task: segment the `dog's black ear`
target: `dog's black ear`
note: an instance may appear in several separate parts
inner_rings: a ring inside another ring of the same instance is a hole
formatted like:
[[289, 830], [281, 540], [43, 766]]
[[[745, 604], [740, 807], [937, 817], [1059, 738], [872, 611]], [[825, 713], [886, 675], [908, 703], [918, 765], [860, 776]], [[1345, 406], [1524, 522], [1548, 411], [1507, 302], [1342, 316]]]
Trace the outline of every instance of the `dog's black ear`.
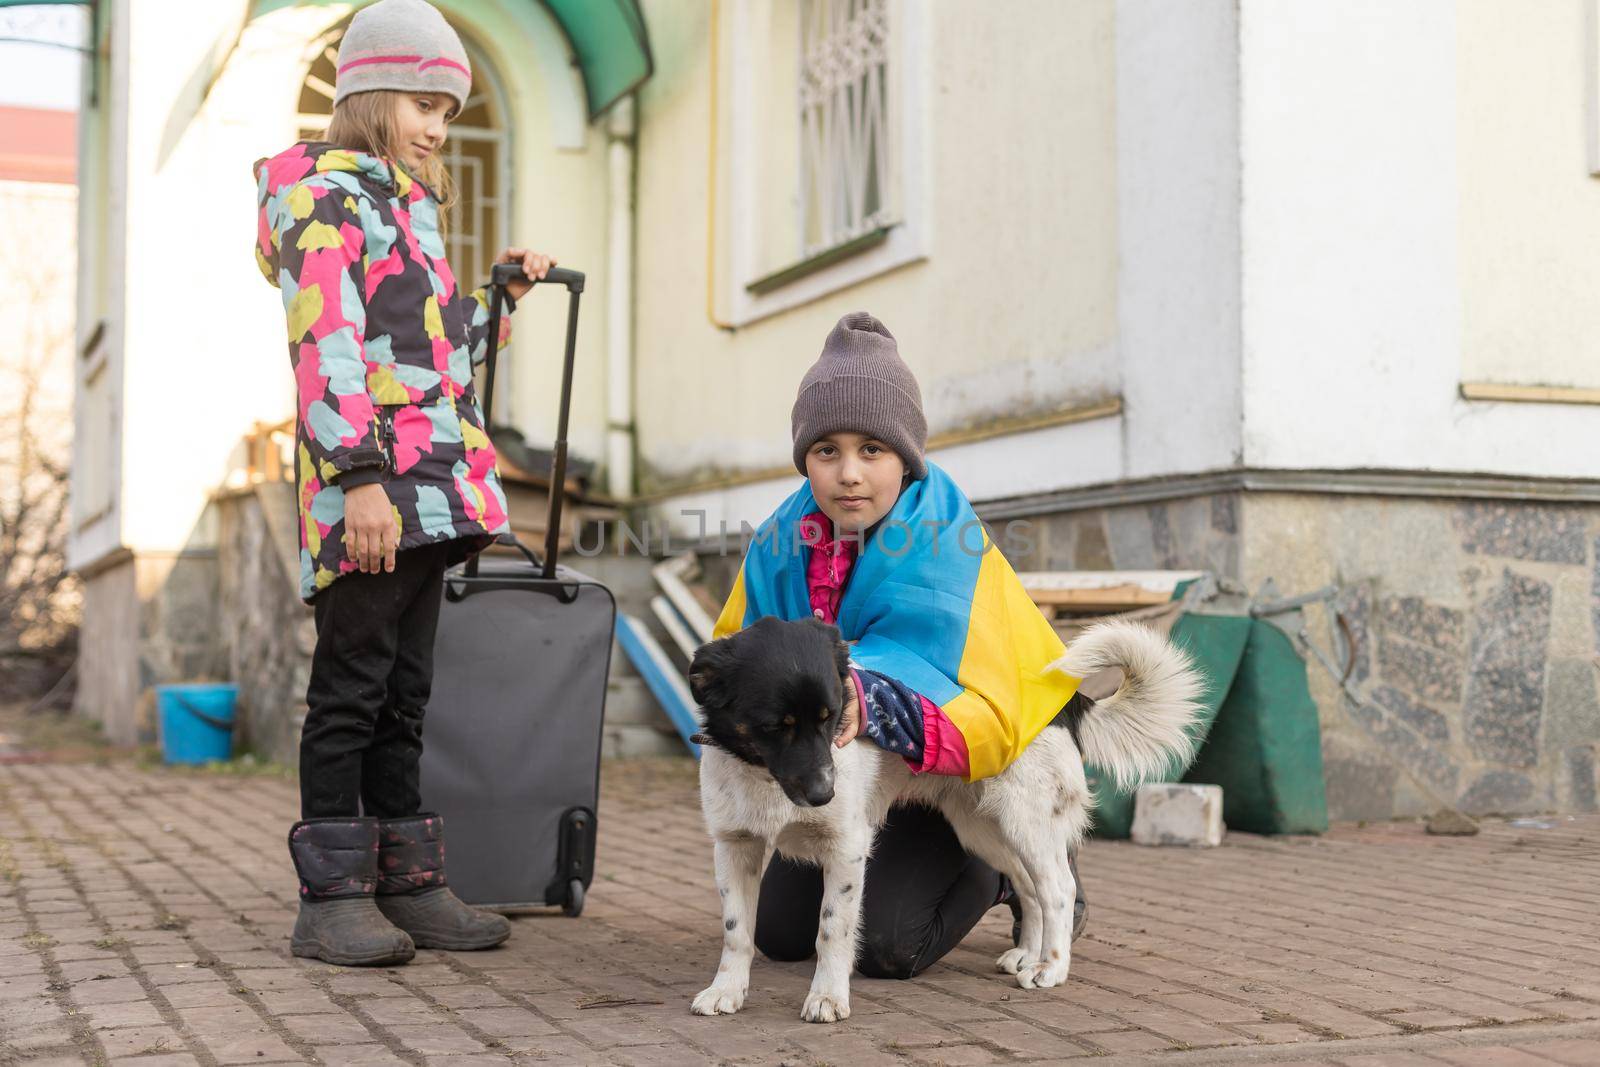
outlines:
[[808, 616], [799, 621], [812, 626], [822, 631], [835, 639], [840, 639], [841, 635], [837, 625], [823, 621], [823, 620], [814, 616]]
[[697, 703], [703, 706], [718, 701], [724, 693], [724, 674], [733, 666], [734, 658], [729, 639], [725, 638], [702, 645], [696, 652], [691, 662], [688, 677], [691, 693]]
[[809, 617], [801, 621], [811, 625], [822, 632], [833, 644], [836, 667], [840, 676], [845, 677], [848, 671], [850, 654], [849, 645], [843, 640], [842, 635], [836, 624], [828, 623], [816, 617]]

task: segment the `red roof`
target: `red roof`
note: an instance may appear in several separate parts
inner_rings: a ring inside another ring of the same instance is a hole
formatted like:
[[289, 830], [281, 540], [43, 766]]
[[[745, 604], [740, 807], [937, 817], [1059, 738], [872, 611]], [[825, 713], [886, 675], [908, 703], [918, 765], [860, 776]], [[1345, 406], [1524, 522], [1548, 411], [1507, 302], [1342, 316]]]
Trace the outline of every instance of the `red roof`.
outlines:
[[14, 180], [72, 184], [76, 181], [77, 141], [76, 129], [77, 114], [73, 111], [0, 106], [0, 180]]

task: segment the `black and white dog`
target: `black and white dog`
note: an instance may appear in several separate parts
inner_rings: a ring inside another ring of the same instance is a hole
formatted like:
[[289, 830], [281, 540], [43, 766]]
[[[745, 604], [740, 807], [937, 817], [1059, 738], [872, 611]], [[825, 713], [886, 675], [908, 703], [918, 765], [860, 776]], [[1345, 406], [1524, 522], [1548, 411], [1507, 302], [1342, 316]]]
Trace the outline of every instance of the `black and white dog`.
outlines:
[[1067, 980], [1075, 886], [1067, 860], [1089, 827], [1092, 803], [1083, 768], [1087, 758], [1124, 786], [1161, 771], [1174, 756], [1187, 758], [1193, 745], [1189, 734], [1202, 684], [1185, 655], [1147, 627], [1115, 620], [1088, 629], [1051, 668], [1081, 678], [1112, 667], [1124, 673], [1119, 690], [1080, 713], [1059, 715], [1002, 774], [972, 783], [952, 777], [913, 776], [903, 759], [868, 742], [834, 748], [845, 702], [849, 653], [836, 628], [816, 620], [785, 622], [770, 617], [699, 649], [691, 664], [690, 687], [704, 714], [701, 792], [705, 821], [714, 841], [716, 883], [723, 903], [723, 947], [716, 979], [692, 1001], [692, 1012], [703, 1015], [732, 1014], [742, 1007], [748, 988], [761, 871], [774, 847], [790, 858], [822, 865], [824, 886], [814, 979], [800, 1015], [809, 1022], [833, 1022], [849, 1017], [849, 976], [854, 963], [866, 859], [892, 802], [917, 801], [936, 807], [949, 820], [965, 848], [1011, 878], [1024, 909], [1020, 945], [999, 956], [996, 966], [1026, 988], [1054, 987]]

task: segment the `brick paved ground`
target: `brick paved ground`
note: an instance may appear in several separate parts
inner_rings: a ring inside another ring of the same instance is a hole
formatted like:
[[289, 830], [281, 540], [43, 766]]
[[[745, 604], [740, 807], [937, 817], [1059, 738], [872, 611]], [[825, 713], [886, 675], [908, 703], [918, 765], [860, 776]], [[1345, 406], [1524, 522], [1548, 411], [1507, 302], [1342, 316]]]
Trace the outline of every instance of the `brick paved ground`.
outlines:
[[1600, 817], [1566, 820], [1543, 831], [1490, 823], [1477, 839], [1427, 839], [1413, 824], [1341, 829], [1322, 839], [1272, 840], [1236, 835], [1220, 850], [1189, 852], [1094, 842], [1081, 861], [1093, 907], [1065, 989], [1025, 994], [990, 966], [1009, 939], [1006, 912], [996, 910], [950, 959], [913, 982], [855, 981], [852, 1019], [833, 1027], [804, 1024], [797, 1016], [810, 968], [757, 961], [747, 1009], [735, 1018], [696, 1019], [686, 1006], [715, 970], [719, 928], [691, 778], [673, 762], [607, 768], [598, 876], [585, 917], [522, 916], [507, 949], [476, 954], [421, 953], [409, 967], [346, 971], [288, 956], [295, 890], [283, 842], [296, 800], [287, 781], [147, 771], [125, 760], [105, 762], [0, 764], [0, 1062], [187, 1064], [275, 1063], [936, 1063], [1045, 1062], [1102, 1055], [1117, 1063], [1600, 1064]]

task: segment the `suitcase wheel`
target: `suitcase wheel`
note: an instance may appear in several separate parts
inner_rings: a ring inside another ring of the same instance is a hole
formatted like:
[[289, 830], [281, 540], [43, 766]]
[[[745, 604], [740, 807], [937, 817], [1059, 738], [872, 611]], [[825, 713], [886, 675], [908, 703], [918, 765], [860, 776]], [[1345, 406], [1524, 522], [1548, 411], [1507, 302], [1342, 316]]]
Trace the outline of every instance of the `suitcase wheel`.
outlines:
[[583, 909], [585, 900], [585, 889], [581, 879], [574, 878], [569, 882], [567, 896], [562, 908], [564, 914], [570, 917], [576, 917], [580, 915]]

